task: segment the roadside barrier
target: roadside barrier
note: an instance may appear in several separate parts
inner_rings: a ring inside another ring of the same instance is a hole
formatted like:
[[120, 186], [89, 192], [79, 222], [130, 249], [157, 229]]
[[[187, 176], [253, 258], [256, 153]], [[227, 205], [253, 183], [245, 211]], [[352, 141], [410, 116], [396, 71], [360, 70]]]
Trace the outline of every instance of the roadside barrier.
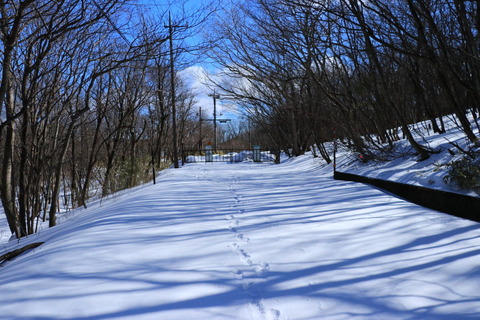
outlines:
[[480, 198], [449, 192], [427, 188], [423, 187], [384, 180], [335, 171], [334, 174], [334, 179], [348, 181], [365, 183], [387, 191], [411, 202], [428, 208], [473, 221], [480, 222]]

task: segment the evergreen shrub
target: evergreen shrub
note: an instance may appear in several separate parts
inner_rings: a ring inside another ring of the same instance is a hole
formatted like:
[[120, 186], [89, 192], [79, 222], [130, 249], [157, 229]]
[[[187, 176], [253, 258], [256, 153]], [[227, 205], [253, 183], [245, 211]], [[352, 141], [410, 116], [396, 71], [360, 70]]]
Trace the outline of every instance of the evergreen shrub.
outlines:
[[448, 174], [444, 178], [445, 183], [455, 183], [459, 187], [464, 190], [472, 190], [478, 194], [480, 194], [480, 157], [473, 159], [470, 157], [465, 157], [463, 158], [452, 162], [448, 164]]

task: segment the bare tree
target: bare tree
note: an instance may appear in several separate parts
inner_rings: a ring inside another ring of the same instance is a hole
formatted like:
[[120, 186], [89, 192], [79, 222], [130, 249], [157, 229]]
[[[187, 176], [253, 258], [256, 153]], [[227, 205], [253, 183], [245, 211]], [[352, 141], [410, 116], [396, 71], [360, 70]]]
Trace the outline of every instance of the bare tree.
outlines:
[[[0, 125], [3, 140], [1, 197], [11, 230], [18, 237], [34, 232], [33, 220], [40, 217], [40, 212], [48, 213], [51, 226], [55, 225], [60, 190], [63, 165], [73, 132], [81, 119], [91, 108], [90, 94], [94, 84], [101, 75], [121, 66], [126, 62], [142, 56], [149, 46], [139, 46], [134, 38], [125, 46], [112, 45], [101, 53], [97, 46], [106, 35], [120, 33], [110, 18], [123, 3], [115, 0], [89, 3], [80, 1], [50, 1], [39, 4], [31, 1], [5, 2], [0, 6], [2, 53], [3, 70], [0, 91], [0, 103], [5, 113], [4, 121]], [[16, 171], [12, 165], [18, 161], [20, 170]], [[18, 154], [14, 152], [16, 144], [20, 146]]]
[[[356, 1], [352, 0], [332, 1], [250, 0], [246, 5], [230, 8], [225, 18], [219, 20], [215, 29], [219, 43], [212, 56], [233, 80], [223, 85], [223, 90], [239, 100], [253, 120], [264, 127], [273, 140], [284, 148], [291, 146], [293, 155], [300, 154], [307, 144], [319, 144], [332, 138], [333, 129], [365, 160], [392, 152], [399, 127], [421, 161], [435, 151], [417, 141], [412, 132], [412, 123], [429, 119], [435, 132], [444, 131], [441, 116], [454, 112], [469, 141], [478, 141], [466, 114], [469, 110], [476, 116], [478, 64], [478, 3], [452, 0], [440, 3], [432, 0], [412, 1]], [[328, 154], [323, 157], [329, 162]]]

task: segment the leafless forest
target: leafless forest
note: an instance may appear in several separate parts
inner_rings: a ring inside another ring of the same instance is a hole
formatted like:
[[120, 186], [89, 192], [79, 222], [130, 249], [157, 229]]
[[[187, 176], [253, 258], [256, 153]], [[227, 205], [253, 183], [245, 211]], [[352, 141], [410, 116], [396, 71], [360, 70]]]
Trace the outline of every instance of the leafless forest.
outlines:
[[[294, 157], [312, 149], [328, 163], [332, 157], [324, 143], [337, 139], [362, 156], [363, 160], [394, 155], [394, 141], [406, 138], [421, 161], [434, 151], [413, 135], [414, 123], [424, 120], [433, 135], [445, 131], [441, 116], [451, 113], [473, 147], [478, 142], [480, 87], [480, 0], [258, 0], [214, 1], [191, 10], [186, 2], [174, 11], [168, 6], [157, 6], [155, 15], [148, 14], [148, 5], [127, 0], [7, 0], [0, 3], [0, 54], [2, 66], [0, 92], [0, 196], [11, 230], [18, 238], [35, 232], [40, 220], [55, 226], [58, 209], [85, 206], [92, 194], [106, 195], [153, 179], [158, 171], [169, 164], [181, 145], [194, 146], [212, 134], [212, 124], [200, 122], [194, 95], [177, 75], [178, 71], [201, 61], [211, 63], [217, 71], [210, 85], [243, 110], [243, 125], [225, 129], [220, 138], [222, 143], [243, 146], [253, 139], [269, 148], [287, 151]], [[472, 150], [457, 150], [474, 158]], [[191, 44], [190, 37], [202, 40]]]

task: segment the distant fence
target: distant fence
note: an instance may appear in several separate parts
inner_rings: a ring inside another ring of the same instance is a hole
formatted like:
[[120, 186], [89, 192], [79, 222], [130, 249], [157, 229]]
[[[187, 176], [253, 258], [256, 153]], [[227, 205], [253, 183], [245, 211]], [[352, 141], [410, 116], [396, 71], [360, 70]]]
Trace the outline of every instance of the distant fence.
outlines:
[[218, 149], [214, 150], [210, 149], [186, 149], [182, 151], [182, 162], [185, 163], [212, 162], [228, 162], [232, 163], [247, 162], [270, 162], [279, 163], [279, 154], [267, 150], [255, 149], [228, 149], [224, 148]]
[[409, 201], [423, 206], [429, 208], [449, 214], [474, 221], [480, 222], [480, 198], [474, 197], [438, 190], [417, 186], [361, 176], [348, 173], [344, 173], [335, 171], [333, 179], [366, 183], [388, 191]]

